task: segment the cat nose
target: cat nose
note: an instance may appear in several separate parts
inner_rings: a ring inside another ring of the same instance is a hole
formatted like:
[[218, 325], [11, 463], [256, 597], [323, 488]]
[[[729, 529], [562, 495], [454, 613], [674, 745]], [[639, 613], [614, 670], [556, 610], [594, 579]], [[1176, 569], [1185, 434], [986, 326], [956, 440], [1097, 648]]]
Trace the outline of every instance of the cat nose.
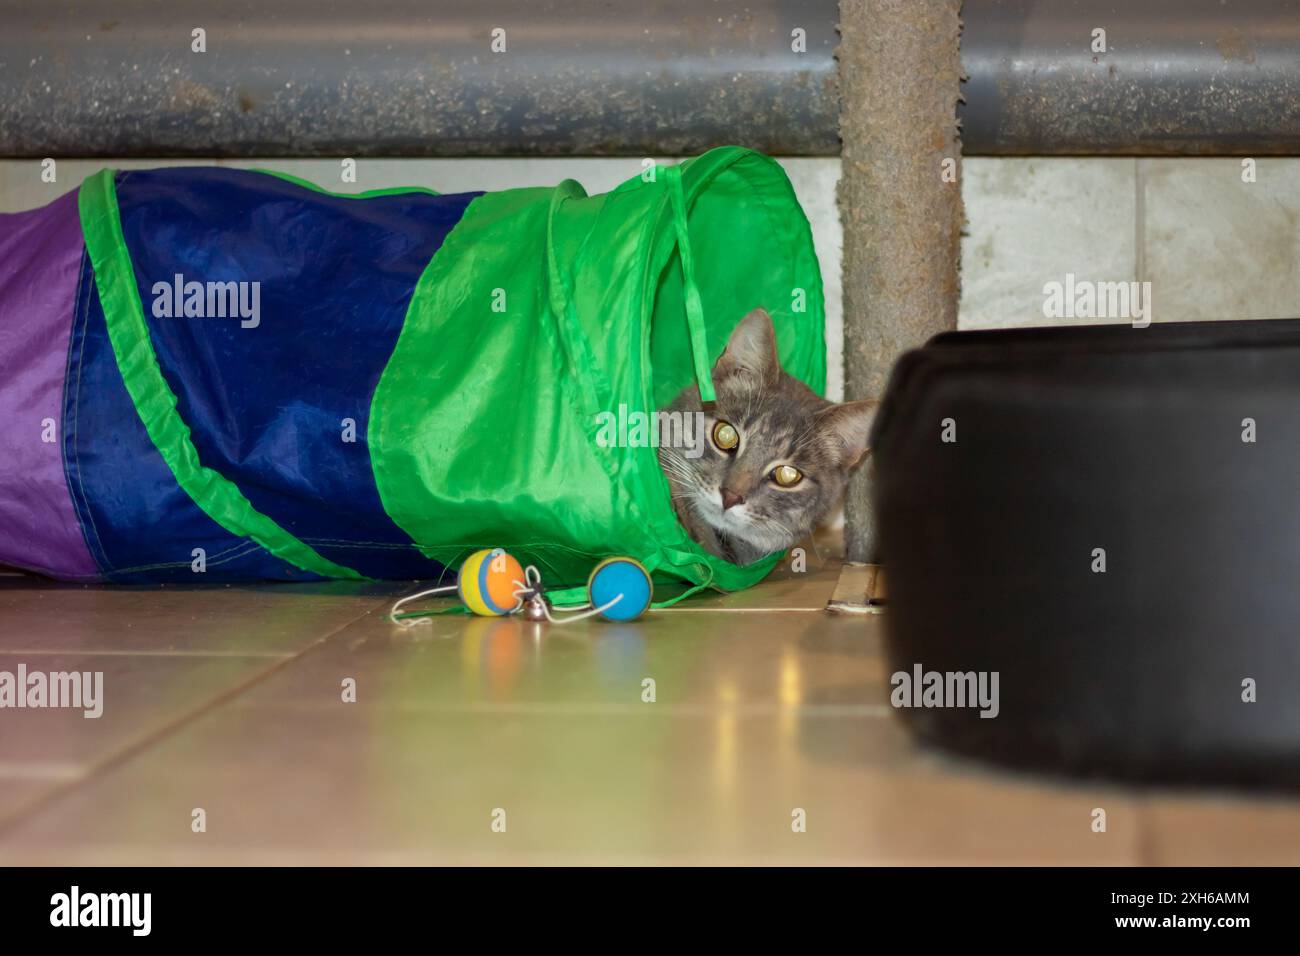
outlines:
[[734, 506], [744, 502], [744, 496], [736, 492], [724, 489], [722, 492], [722, 499], [723, 511], [728, 510]]

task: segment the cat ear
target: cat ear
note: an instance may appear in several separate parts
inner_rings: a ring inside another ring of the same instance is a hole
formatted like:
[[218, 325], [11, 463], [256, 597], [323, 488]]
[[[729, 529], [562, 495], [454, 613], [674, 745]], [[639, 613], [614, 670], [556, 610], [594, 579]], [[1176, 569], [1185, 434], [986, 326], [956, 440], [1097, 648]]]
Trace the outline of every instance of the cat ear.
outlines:
[[874, 399], [833, 405], [817, 414], [824, 434], [838, 455], [842, 466], [847, 470], [856, 466], [867, 453], [871, 428], [879, 403]]
[[714, 367], [715, 379], [742, 372], [768, 381], [779, 375], [780, 367], [776, 349], [775, 331], [771, 317], [763, 308], [757, 308], [741, 319], [732, 332], [726, 348]]

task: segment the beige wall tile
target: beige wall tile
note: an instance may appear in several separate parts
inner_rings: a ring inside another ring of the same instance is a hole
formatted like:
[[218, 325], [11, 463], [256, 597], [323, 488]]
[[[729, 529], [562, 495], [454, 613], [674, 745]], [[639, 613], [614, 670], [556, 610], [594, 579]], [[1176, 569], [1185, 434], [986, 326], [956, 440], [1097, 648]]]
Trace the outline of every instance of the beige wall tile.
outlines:
[[1300, 159], [1258, 159], [1255, 183], [1243, 183], [1241, 159], [1141, 159], [1139, 170], [1145, 214], [1145, 277], [1152, 282], [1156, 321], [1187, 321], [1300, 317]]
[[1050, 320], [1043, 315], [1043, 285], [1050, 281], [1064, 282], [1067, 273], [1095, 282], [1133, 281], [1136, 277], [1135, 161], [1131, 159], [1018, 158], [1012, 159], [970, 159], [963, 161], [964, 189], [968, 230], [962, 241], [962, 298], [959, 315], [959, 328], [974, 329], [1061, 324], [1092, 324], [1089, 320]]

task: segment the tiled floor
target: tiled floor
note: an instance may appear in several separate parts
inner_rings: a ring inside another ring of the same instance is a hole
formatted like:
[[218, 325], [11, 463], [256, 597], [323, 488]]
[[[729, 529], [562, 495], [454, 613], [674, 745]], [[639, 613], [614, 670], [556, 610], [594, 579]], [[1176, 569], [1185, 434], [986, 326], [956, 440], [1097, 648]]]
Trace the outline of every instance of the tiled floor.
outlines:
[[[408, 585], [342, 585], [199, 589], [86, 589], [0, 577], [0, 670], [103, 670], [106, 708], [98, 721], [68, 711], [0, 710], [0, 863], [555, 863], [1300, 863], [1300, 802], [1213, 795], [1151, 793], [990, 771], [915, 748], [890, 713], [881, 644], [885, 616], [831, 616], [822, 610], [839, 574], [834, 556], [811, 554], [807, 573], [783, 571], [747, 594], [709, 597], [626, 626], [589, 622], [563, 628], [452, 616], [410, 632], [388, 624], [385, 609]], [[1091, 831], [1095, 807], [1107, 809], [1107, 832]], [[206, 831], [193, 832], [194, 810], [204, 810]], [[806, 832], [791, 831], [797, 809], [806, 815]], [[654, 680], [655, 702], [642, 701], [645, 679]], [[356, 702], [342, 700], [346, 680], [355, 681]]]

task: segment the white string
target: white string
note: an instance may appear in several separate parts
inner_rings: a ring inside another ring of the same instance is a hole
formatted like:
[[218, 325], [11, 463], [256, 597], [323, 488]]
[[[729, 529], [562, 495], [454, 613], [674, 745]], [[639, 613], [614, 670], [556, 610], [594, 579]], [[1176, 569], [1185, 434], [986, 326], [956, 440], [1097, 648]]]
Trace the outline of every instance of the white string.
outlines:
[[390, 622], [401, 627], [408, 628], [432, 622], [430, 617], [425, 617], [406, 619], [399, 619], [396, 615], [399, 608], [403, 605], [415, 599], [432, 595], [446, 593], [457, 590], [458, 585], [448, 585], [425, 590], [400, 599], [393, 604], [389, 613]]
[[598, 615], [606, 611], [622, 600], [623, 595], [619, 594], [610, 601], [600, 607], [592, 608], [584, 612], [560, 619], [553, 617], [550, 612], [549, 605], [546, 609], [546, 617], [551, 623], [559, 625], [571, 623]]
[[[389, 615], [390, 621], [400, 627], [408, 628], [431, 623], [431, 617], [397, 618], [397, 611], [401, 606], [419, 598], [456, 591], [459, 585], [448, 585], [421, 591], [397, 600], [390, 609]], [[546, 619], [552, 624], [561, 625], [583, 620], [603, 613], [618, 604], [625, 596], [621, 593], [600, 607], [592, 607], [590, 602], [572, 608], [582, 612], [559, 619], [552, 615], [550, 606], [543, 597], [542, 604]], [[525, 581], [513, 581], [516, 587], [513, 595], [518, 599], [515, 606], [506, 614], [513, 614], [522, 608], [526, 598], [538, 590], [541, 580], [540, 572], [533, 564], [525, 568]]]
[[[574, 610], [590, 609], [577, 614], [562, 618], [557, 618], [552, 615], [550, 606], [543, 597], [542, 605], [547, 621], [556, 625], [568, 624], [600, 614], [617, 604], [624, 597], [621, 593], [601, 607], [593, 608], [590, 603], [574, 606]], [[531, 595], [537, 588], [541, 580], [540, 572], [535, 566], [529, 565], [525, 570], [525, 582], [515, 581], [516, 587], [515, 596], [520, 599], [521, 606], [526, 596]]]

